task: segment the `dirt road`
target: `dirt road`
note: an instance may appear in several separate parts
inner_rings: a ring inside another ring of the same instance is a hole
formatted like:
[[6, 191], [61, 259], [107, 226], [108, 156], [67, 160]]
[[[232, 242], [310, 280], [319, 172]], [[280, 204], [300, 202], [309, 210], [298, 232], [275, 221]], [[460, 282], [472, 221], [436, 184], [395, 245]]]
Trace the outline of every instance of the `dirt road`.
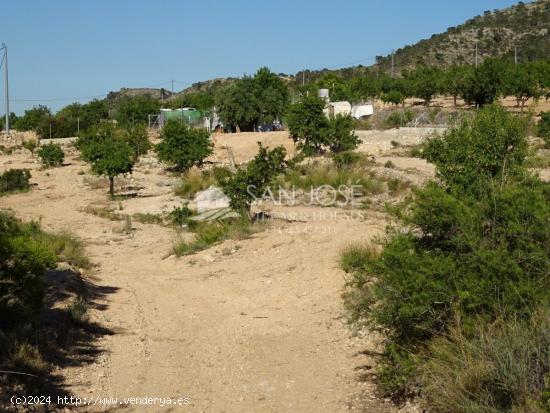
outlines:
[[[205, 251], [184, 258], [167, 257], [175, 236], [174, 230], [157, 225], [133, 222], [130, 235], [116, 230], [121, 224], [83, 212], [89, 205], [110, 205], [123, 213], [141, 210], [160, 212], [180, 202], [172, 194], [173, 179], [162, 172], [162, 168], [141, 164], [134, 174], [134, 182], [144, 187], [149, 197], [107, 202], [105, 188], [92, 189], [83, 182], [90, 177], [87, 167], [70, 155], [70, 166], [42, 171], [27, 153], [1, 158], [0, 171], [13, 167], [31, 167], [34, 186], [31, 192], [0, 198], [0, 208], [12, 208], [23, 219], [41, 219], [44, 227], [58, 231], [66, 229], [84, 240], [90, 259], [99, 265], [88, 276], [95, 284], [110, 292], [92, 303], [90, 314], [92, 320], [115, 333], [96, 338], [97, 354], [89, 364], [60, 369], [70, 393], [83, 398], [133, 397], [188, 398], [190, 404], [182, 406], [126, 405], [121, 411], [149, 412], [338, 412], [365, 407], [368, 412], [394, 411], [392, 406], [375, 398], [372, 382], [358, 382], [357, 377], [368, 371], [374, 362], [360, 352], [372, 346], [372, 337], [353, 338], [344, 322], [341, 295], [344, 273], [337, 267], [340, 249], [352, 241], [368, 239], [384, 230], [385, 220], [379, 213], [365, 211], [362, 216], [349, 217], [329, 208], [291, 208], [282, 212], [296, 214], [300, 222], [279, 222], [246, 240], [225, 242]], [[111, 411], [113, 406], [80, 407], [80, 411]]]

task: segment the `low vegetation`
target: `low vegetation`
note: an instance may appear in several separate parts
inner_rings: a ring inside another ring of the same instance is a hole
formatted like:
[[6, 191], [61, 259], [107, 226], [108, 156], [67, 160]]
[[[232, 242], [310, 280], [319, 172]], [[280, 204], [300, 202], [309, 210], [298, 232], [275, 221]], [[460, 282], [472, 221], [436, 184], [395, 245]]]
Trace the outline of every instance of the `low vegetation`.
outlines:
[[414, 112], [408, 109], [401, 111], [397, 110], [391, 112], [389, 116], [384, 119], [383, 124], [384, 127], [389, 129], [394, 128], [404, 127], [405, 126], [414, 119]]
[[538, 136], [544, 140], [546, 148], [550, 149], [550, 112], [542, 112], [540, 115], [541, 119], [538, 125], [537, 132]]
[[0, 175], [0, 196], [10, 193], [16, 192], [27, 191], [30, 187], [29, 180], [31, 176], [30, 172], [26, 169], [10, 169]]
[[193, 211], [190, 210], [187, 206], [187, 204], [185, 204], [180, 207], [175, 208], [169, 213], [168, 218], [173, 226], [174, 225], [181, 227], [188, 224], [188, 219], [193, 215]]
[[[194, 234], [194, 238], [191, 242], [183, 239], [179, 239], [174, 243], [172, 252], [178, 257], [191, 254], [208, 248], [222, 241], [229, 239], [242, 239], [246, 238], [258, 230], [261, 224], [252, 222], [247, 216], [241, 218], [215, 221], [211, 222], [201, 222], [187, 221], [190, 229]], [[175, 218], [179, 221], [180, 218]]]
[[39, 374], [47, 370], [47, 365], [43, 360], [38, 346], [30, 343], [36, 338], [36, 329], [39, 325], [38, 315], [42, 307], [44, 292], [44, 277], [46, 271], [55, 267], [58, 261], [65, 261], [76, 267], [88, 267], [90, 264], [83, 251], [82, 244], [67, 234], [53, 234], [44, 232], [36, 222], [23, 223], [7, 213], [0, 212], [0, 315], [0, 329], [3, 333], [0, 337], [0, 368], [14, 370], [24, 373]]
[[334, 163], [321, 160], [314, 160], [314, 161], [295, 166], [278, 179], [278, 183], [280, 187], [285, 189], [298, 188], [308, 192], [325, 186], [329, 186], [337, 190], [342, 187], [350, 188], [354, 186], [358, 194], [360, 193], [364, 196], [382, 193], [384, 189], [384, 185], [381, 179], [377, 178], [375, 174], [368, 171], [360, 162], [348, 164], [344, 167]]
[[216, 167], [202, 171], [197, 168], [191, 168], [182, 174], [182, 180], [175, 190], [176, 195], [189, 199], [193, 197], [196, 193], [206, 189], [213, 185], [218, 185], [226, 179], [230, 177], [232, 173], [229, 169], [221, 167]]
[[548, 348], [548, 286], [550, 238], [550, 185], [528, 174], [526, 167], [526, 119], [508, 113], [498, 106], [488, 106], [440, 138], [434, 138], [426, 145], [427, 158], [435, 163], [440, 181], [416, 190], [414, 200], [399, 213], [403, 226], [389, 230], [388, 236], [377, 247], [359, 246], [344, 250], [341, 263], [349, 278], [345, 298], [351, 321], [357, 328], [365, 324], [383, 331], [387, 336], [376, 379], [382, 392], [400, 401], [421, 393], [430, 410], [440, 412], [485, 412], [548, 411], [550, 361]]
[[38, 143], [34, 140], [27, 140], [22, 143], [22, 147], [26, 149], [32, 154], [34, 154], [34, 152], [38, 146]]
[[43, 146], [38, 150], [38, 156], [41, 160], [44, 166], [48, 167], [52, 167], [61, 166], [63, 163], [65, 155], [60, 145], [51, 143]]

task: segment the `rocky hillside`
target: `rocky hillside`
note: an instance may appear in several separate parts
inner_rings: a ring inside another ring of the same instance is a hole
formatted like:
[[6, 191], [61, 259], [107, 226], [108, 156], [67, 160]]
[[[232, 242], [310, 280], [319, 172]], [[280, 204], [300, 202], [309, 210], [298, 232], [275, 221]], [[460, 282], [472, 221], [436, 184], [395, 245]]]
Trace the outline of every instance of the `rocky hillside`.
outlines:
[[[444, 67], [456, 64], [474, 64], [476, 44], [480, 61], [487, 57], [508, 57], [513, 59], [516, 49], [518, 61], [527, 61], [550, 57], [550, 0], [538, 0], [528, 3], [520, 2], [516, 5], [505, 9], [495, 10], [488, 10], [458, 26], [449, 28], [443, 33], [435, 34], [429, 38], [396, 50], [395, 55], [395, 67], [397, 72], [418, 65], [430, 65]], [[162, 92], [167, 100], [198, 92], [213, 94], [219, 89], [235, 80], [234, 78], [217, 78], [196, 83], [172, 96], [169, 91], [158, 89], [122, 89], [114, 94], [120, 96], [131, 96], [149, 94], [160, 99]], [[361, 66], [331, 70], [305, 71], [304, 78], [308, 83], [314, 81], [325, 73], [332, 72], [346, 78], [374, 69], [389, 72], [391, 64], [391, 56], [377, 56], [375, 64], [371, 67]], [[281, 75], [293, 87], [299, 86], [302, 81], [302, 71], [293, 76]]]
[[[456, 27], [449, 27], [446, 32], [434, 35], [430, 38], [402, 48], [395, 51], [395, 64], [398, 69], [423, 64], [427, 65], [448, 66], [454, 64], [471, 64], [475, 62], [475, 45], [478, 44], [478, 52], [480, 59], [487, 57], [499, 57], [508, 56], [513, 59], [516, 47], [519, 62], [550, 57], [550, 0], [540, 0], [529, 3], [520, 2], [516, 5], [509, 8], [494, 11], [486, 10], [482, 16], [477, 16]], [[391, 56], [377, 57], [377, 66], [388, 70], [391, 64]]]

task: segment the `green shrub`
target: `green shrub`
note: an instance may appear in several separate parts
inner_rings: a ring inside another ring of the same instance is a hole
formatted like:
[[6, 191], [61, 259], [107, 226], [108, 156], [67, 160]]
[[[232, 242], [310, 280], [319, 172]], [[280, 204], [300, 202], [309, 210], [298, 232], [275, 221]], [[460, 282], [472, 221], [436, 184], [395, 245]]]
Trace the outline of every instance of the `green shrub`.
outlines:
[[547, 148], [550, 148], [550, 112], [541, 112], [540, 115], [541, 119], [538, 125], [538, 136], [543, 139]]
[[353, 150], [359, 145], [359, 139], [353, 131], [353, 120], [350, 115], [346, 116], [338, 115], [329, 119], [328, 127], [329, 145], [331, 152], [336, 153]]
[[192, 168], [188, 170], [183, 174], [181, 183], [176, 187], [175, 192], [176, 195], [189, 199], [193, 197], [198, 192], [206, 189], [213, 185], [219, 185], [233, 174], [229, 169], [221, 167], [214, 167], [212, 169], [201, 171], [196, 168]]
[[259, 143], [259, 147], [258, 154], [244, 167], [239, 169], [229, 178], [221, 182], [224, 192], [230, 199], [230, 204], [233, 209], [240, 212], [249, 213], [252, 202], [257, 199], [261, 198], [268, 185], [281, 173], [287, 168], [287, 162], [285, 161], [286, 151], [284, 147], [280, 146], [270, 150], [264, 147]]
[[126, 133], [125, 139], [128, 144], [132, 150], [134, 159], [136, 161], [143, 155], [147, 154], [152, 145], [149, 140], [146, 126], [143, 124], [137, 124], [127, 128]]
[[407, 156], [411, 157], [420, 158], [424, 158], [424, 152], [426, 145], [427, 144], [421, 143], [420, 144], [414, 145], [410, 147], [407, 151]]
[[43, 146], [38, 150], [38, 155], [41, 159], [42, 163], [47, 167], [60, 166], [63, 164], [65, 154], [64, 153], [60, 145], [51, 143]]
[[335, 153], [332, 157], [334, 163], [338, 168], [342, 168], [351, 166], [359, 163], [364, 160], [364, 156], [358, 153], [351, 151], [345, 151], [343, 152]]
[[79, 268], [90, 268], [91, 264], [85, 253], [83, 243], [72, 235], [65, 232], [55, 233], [47, 233], [41, 230], [39, 225], [33, 222], [26, 224], [26, 230], [30, 238], [39, 245], [47, 250], [56, 257], [58, 261], [63, 261]]
[[326, 102], [315, 96], [310, 97], [304, 97], [301, 102], [296, 103], [290, 106], [286, 119], [290, 135], [300, 150], [308, 156], [316, 154], [322, 153], [330, 143], [328, 132], [328, 126], [329, 122], [323, 111]]
[[[523, 121], [489, 105], [442, 139], [431, 141], [429, 150], [437, 160], [436, 167], [442, 183], [432, 183], [416, 191], [413, 202], [399, 212], [404, 227], [391, 229], [383, 242], [380, 254], [356, 255], [353, 261], [343, 259], [343, 267], [349, 274], [345, 298], [351, 321], [360, 324], [366, 323], [382, 330], [388, 335], [377, 376], [381, 389], [388, 395], [400, 400], [418, 392], [419, 374], [428, 364], [430, 372], [449, 376], [432, 379], [421, 392], [442, 412], [467, 411], [520, 411], [526, 393], [534, 402], [540, 399], [542, 377], [546, 375], [547, 367], [532, 376], [538, 382], [537, 387], [514, 384], [523, 372], [501, 370], [486, 372], [475, 370], [487, 366], [499, 369], [497, 361], [507, 363], [506, 358], [515, 353], [513, 339], [520, 329], [498, 339], [502, 344], [511, 339], [511, 349], [507, 352], [488, 341], [486, 331], [495, 321], [528, 323], [537, 308], [547, 311], [549, 307], [548, 293], [550, 268], [550, 185], [526, 174], [524, 165], [525, 133]], [[548, 366], [547, 354], [536, 350], [530, 353], [517, 353], [517, 367]], [[448, 343], [444, 340], [458, 323], [469, 344]], [[461, 380], [476, 372], [486, 375], [474, 384], [478, 389], [466, 388]], [[461, 361], [459, 353], [471, 345], [470, 354]], [[445, 406], [446, 397], [463, 401]], [[505, 395], [498, 395], [498, 383], [502, 384]], [[443, 365], [456, 356], [453, 367]], [[478, 404], [464, 401], [479, 397]], [[459, 366], [468, 359], [472, 366]], [[491, 393], [494, 400], [481, 400]], [[463, 402], [462, 410], [453, 408]]]
[[450, 187], [471, 193], [481, 193], [486, 183], [494, 179], [502, 181], [515, 176], [523, 171], [524, 162], [528, 152], [528, 146], [526, 138], [527, 124], [527, 119], [507, 112], [503, 107], [493, 104], [485, 107], [474, 116], [466, 119], [458, 126], [450, 130], [441, 137], [436, 137], [428, 140], [424, 152], [425, 158], [430, 162], [434, 163], [437, 169], [437, 175]]
[[28, 230], [13, 217], [4, 213], [0, 213], [0, 315], [0, 330], [6, 330], [31, 320], [38, 312], [41, 306], [43, 293], [43, 275], [46, 270], [55, 264], [55, 256], [45, 247], [31, 237]]
[[406, 126], [410, 122], [414, 119], [414, 114], [415, 113], [408, 109], [403, 111], [397, 110], [393, 111], [384, 121], [383, 124], [385, 128], [397, 128]]
[[354, 120], [349, 116], [337, 115], [333, 117], [327, 118], [324, 113], [325, 102], [316, 96], [304, 97], [301, 102], [291, 105], [286, 120], [289, 129], [290, 135], [297, 144], [298, 148], [307, 156], [322, 153], [329, 150], [335, 153], [352, 150], [358, 146], [359, 140], [353, 131], [354, 127]]
[[23, 147], [31, 152], [31, 154], [34, 153], [35, 149], [37, 148], [38, 144], [35, 140], [27, 140], [28, 141], [24, 141], [22, 144]]
[[396, 105], [396, 106], [403, 103], [405, 99], [405, 97], [401, 91], [393, 89], [395, 90], [390, 90], [389, 92], [385, 93], [381, 96], [382, 101], [385, 103], [390, 103]]
[[64, 233], [57, 234], [43, 232], [37, 222], [22, 223], [8, 213], [0, 212], [0, 315], [0, 330], [10, 329], [30, 321], [36, 314], [41, 306], [43, 291], [43, 276], [45, 271], [55, 266], [56, 261], [64, 261], [82, 268], [88, 268], [90, 264], [84, 254], [82, 245], [79, 241]]
[[169, 120], [164, 126], [160, 134], [161, 142], [155, 147], [159, 160], [174, 165], [177, 170], [184, 170], [196, 165], [201, 165], [205, 158], [212, 154], [213, 150], [213, 146], [211, 142], [209, 133], [204, 129], [197, 129], [189, 127], [184, 123], [173, 120]]
[[0, 175], [0, 195], [12, 192], [19, 191], [25, 191], [30, 188], [29, 181], [31, 176], [30, 172], [26, 169], [10, 169]]
[[247, 237], [252, 233], [253, 229], [252, 223], [247, 217], [242, 218], [210, 222], [190, 222], [190, 228], [195, 234], [195, 239], [190, 242], [182, 240], [177, 240], [173, 247], [173, 253], [178, 256], [188, 255], [207, 248], [226, 239], [242, 239]]
[[187, 206], [187, 204], [185, 204], [180, 207], [173, 209], [168, 216], [173, 225], [182, 226], [187, 224], [188, 220], [193, 214], [191, 210]]

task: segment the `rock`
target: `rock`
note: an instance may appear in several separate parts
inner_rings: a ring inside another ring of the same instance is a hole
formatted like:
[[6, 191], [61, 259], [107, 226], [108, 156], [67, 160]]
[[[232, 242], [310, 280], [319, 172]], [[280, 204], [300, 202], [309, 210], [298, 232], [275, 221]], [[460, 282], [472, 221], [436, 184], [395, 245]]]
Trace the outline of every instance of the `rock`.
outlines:
[[229, 206], [230, 199], [225, 195], [221, 189], [215, 186], [211, 186], [211, 187], [203, 191], [198, 192], [194, 198], [194, 202], [197, 208], [197, 212], [201, 213], [207, 211], [224, 208], [228, 208]]

